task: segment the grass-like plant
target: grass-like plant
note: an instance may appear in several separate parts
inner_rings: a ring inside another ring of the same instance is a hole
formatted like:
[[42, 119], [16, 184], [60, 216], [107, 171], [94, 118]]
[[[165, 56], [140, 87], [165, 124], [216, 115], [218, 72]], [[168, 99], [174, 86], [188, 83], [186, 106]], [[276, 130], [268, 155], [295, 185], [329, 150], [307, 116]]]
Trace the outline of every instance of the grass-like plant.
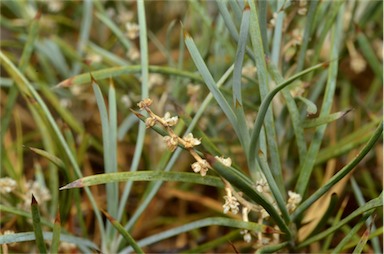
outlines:
[[382, 2], [376, 1], [181, 1], [85, 1], [81, 2], [61, 1], [1, 1], [1, 8], [1, 119], [0, 238], [2, 253], [29, 252], [176, 253], [231, 252], [373, 252], [382, 253], [382, 145], [383, 124], [382, 119]]

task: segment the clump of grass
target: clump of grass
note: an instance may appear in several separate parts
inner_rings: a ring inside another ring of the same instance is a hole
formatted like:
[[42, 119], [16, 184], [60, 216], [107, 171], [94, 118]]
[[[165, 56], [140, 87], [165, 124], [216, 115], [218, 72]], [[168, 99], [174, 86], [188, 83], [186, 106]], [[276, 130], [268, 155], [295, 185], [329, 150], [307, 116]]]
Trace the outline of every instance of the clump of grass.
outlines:
[[2, 120], [1, 125], [1, 233], [2, 252], [101, 252], [105, 253], [184, 252], [190, 253], [209, 252], [382, 252], [382, 184], [379, 180], [382, 166], [382, 99], [382, 2], [259, 1], [149, 2], [132, 2], [34, 2], [2, 1], [1, 24], [3, 31], [0, 56], [3, 71], [1, 77]]

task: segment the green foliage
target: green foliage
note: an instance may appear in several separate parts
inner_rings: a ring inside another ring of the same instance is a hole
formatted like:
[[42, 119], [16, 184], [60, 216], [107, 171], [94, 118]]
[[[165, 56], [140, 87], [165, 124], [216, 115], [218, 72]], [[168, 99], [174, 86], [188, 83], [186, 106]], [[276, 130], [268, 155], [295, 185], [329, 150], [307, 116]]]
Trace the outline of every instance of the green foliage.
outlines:
[[193, 1], [167, 2], [95, 1], [2, 1], [0, 23], [2, 31], [0, 58], [2, 70], [0, 79], [2, 114], [0, 134], [1, 141], [0, 210], [2, 252], [100, 252], [104, 253], [151, 252], [352, 252], [382, 252], [382, 186], [378, 172], [382, 165], [382, 82], [382, 1], [337, 1], [337, 3], [313, 1]]

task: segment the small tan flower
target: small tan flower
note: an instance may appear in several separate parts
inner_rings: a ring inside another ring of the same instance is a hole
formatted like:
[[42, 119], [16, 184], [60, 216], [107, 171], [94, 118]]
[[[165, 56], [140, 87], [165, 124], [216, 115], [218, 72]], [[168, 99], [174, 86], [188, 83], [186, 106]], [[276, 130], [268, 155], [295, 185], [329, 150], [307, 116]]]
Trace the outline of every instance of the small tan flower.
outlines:
[[178, 137], [176, 136], [170, 137], [172, 136], [164, 136], [163, 139], [165, 142], [169, 150], [172, 152], [175, 150], [178, 144]]
[[250, 235], [249, 230], [241, 230], [240, 233], [242, 236], [243, 234], [243, 238], [246, 243], [250, 243], [252, 239], [251, 234]]
[[263, 179], [256, 181], [256, 190], [261, 193], [269, 193], [269, 187], [267, 182]]
[[178, 121], [178, 117], [177, 116], [171, 117], [169, 112], [166, 112], [163, 118], [162, 118], [166, 124], [168, 126], [172, 126], [176, 125]]
[[[250, 242], [252, 238], [250, 232], [249, 234], [249, 230], [243, 230], [240, 232], [243, 236], [244, 241], [248, 243]], [[243, 207], [242, 210], [242, 218], [244, 222], [248, 222], [249, 220], [248, 215], [250, 211], [250, 209], [246, 207]]]
[[232, 161], [230, 157], [226, 158], [225, 158], [221, 156], [219, 157], [220, 156], [216, 156], [214, 157], [224, 165], [228, 167], [230, 167], [232, 163]]
[[145, 122], [146, 128], [149, 128], [155, 125], [156, 123], [156, 119], [152, 117], [148, 117]]
[[185, 145], [184, 143], [185, 148], [193, 148], [193, 147], [198, 145], [202, 143], [201, 142], [199, 139], [194, 138], [192, 133], [190, 133], [185, 136], [184, 136], [183, 140], [185, 141]]
[[5, 178], [0, 178], [0, 193], [9, 193], [13, 191], [16, 187], [17, 185], [16, 181], [11, 178], [7, 177], [3, 177]]
[[152, 100], [150, 98], [146, 98], [144, 99], [137, 104], [138, 105], [140, 109], [144, 109], [148, 107], [152, 104]]
[[139, 35], [139, 29], [140, 31], [138, 24], [129, 22], [127, 22], [125, 26], [127, 31], [127, 37], [132, 40], [136, 39]]
[[198, 95], [199, 92], [201, 87], [199, 86], [201, 85], [196, 85], [191, 83], [187, 85], [187, 94], [190, 98], [191, 97]]
[[209, 164], [205, 159], [204, 161], [203, 159], [199, 161], [192, 164], [191, 166], [193, 170], [195, 173], [199, 173], [200, 171], [201, 176], [205, 176], [209, 168]]
[[302, 200], [302, 198], [300, 194], [290, 191], [288, 191], [288, 195], [289, 197], [287, 203], [287, 208], [289, 212], [291, 212], [295, 210], [297, 206]]
[[228, 195], [224, 196], [225, 203], [223, 206], [224, 209], [223, 212], [225, 215], [230, 209], [233, 214], [237, 214], [239, 211], [239, 205], [240, 205], [236, 198], [233, 196], [230, 188], [225, 188], [227, 194]]
[[140, 57], [140, 52], [135, 46], [131, 46], [133, 47], [130, 47], [127, 53], [127, 57], [132, 61], [138, 60]]

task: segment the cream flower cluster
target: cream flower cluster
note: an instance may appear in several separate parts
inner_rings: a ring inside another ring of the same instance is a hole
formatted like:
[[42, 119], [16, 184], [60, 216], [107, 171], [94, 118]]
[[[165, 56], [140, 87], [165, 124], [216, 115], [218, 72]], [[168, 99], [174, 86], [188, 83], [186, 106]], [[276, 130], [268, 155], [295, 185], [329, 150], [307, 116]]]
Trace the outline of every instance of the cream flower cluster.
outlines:
[[175, 134], [171, 127], [177, 124], [179, 118], [176, 116], [171, 117], [169, 112], [165, 113], [164, 117], [160, 117], [151, 111], [150, 107], [152, 103], [152, 99], [146, 98], [141, 101], [137, 104], [141, 110], [144, 110], [148, 112], [149, 116], [145, 121], [146, 126], [147, 128], [152, 127], [157, 124], [161, 125], [165, 128], [169, 135], [164, 136], [163, 139], [168, 149], [173, 152], [179, 145], [184, 147], [194, 157], [196, 161], [191, 166], [195, 173], [199, 173], [203, 176], [205, 176], [207, 172], [211, 167], [208, 162], [199, 155], [193, 148], [201, 144], [201, 140], [194, 137], [192, 133], [189, 133], [182, 138]]
[[[270, 217], [267, 211], [261, 206], [257, 204], [252, 203], [248, 201], [239, 193], [233, 188], [229, 182], [225, 181], [225, 187], [226, 195], [223, 197], [225, 202], [223, 206], [223, 213], [225, 214], [230, 211], [234, 214], [237, 214], [240, 210], [241, 205], [242, 217], [242, 221], [249, 222], [248, 214], [252, 212], [256, 213], [258, 219], [257, 223], [261, 225], [264, 221]], [[261, 179], [256, 182], [254, 187], [256, 191], [263, 195], [277, 210], [279, 210], [273, 196], [268, 183], [265, 179]], [[288, 191], [288, 198], [286, 206], [289, 213], [292, 213], [297, 207], [302, 200], [301, 195], [291, 191]], [[273, 234], [271, 239], [270, 234], [267, 238], [262, 232], [257, 232], [259, 233], [254, 234], [256, 238], [256, 246], [261, 247], [271, 243], [271, 241], [278, 243], [279, 239], [278, 240], [279, 234]], [[251, 234], [255, 233], [245, 229], [240, 232], [243, 236], [244, 241], [249, 243], [253, 239]], [[219, 159], [224, 164], [223, 160], [217, 157], [215, 158]]]

